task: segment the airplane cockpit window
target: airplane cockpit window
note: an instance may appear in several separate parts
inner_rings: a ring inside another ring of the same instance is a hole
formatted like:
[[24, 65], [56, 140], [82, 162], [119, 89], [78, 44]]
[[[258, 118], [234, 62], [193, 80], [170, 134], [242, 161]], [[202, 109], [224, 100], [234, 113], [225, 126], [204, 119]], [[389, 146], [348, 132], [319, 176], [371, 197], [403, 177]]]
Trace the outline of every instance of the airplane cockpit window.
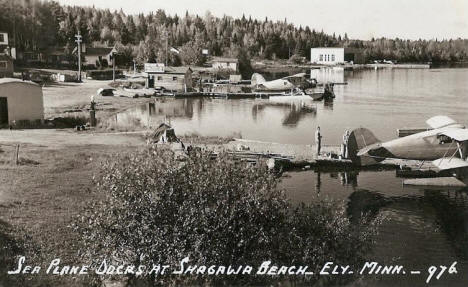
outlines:
[[452, 138], [449, 137], [445, 135], [438, 135], [437, 138], [439, 142], [439, 144], [443, 144], [450, 143], [453, 141]]

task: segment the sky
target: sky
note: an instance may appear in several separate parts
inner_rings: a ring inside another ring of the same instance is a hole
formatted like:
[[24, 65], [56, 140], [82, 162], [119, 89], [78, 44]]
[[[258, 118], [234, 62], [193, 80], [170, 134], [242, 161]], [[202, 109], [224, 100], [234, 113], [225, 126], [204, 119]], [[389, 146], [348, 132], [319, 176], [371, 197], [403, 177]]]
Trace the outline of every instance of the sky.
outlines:
[[262, 20], [266, 17], [273, 20], [286, 20], [297, 25], [308, 26], [313, 29], [331, 34], [342, 35], [347, 32], [349, 38], [367, 40], [381, 37], [409, 39], [445, 39], [468, 38], [468, 0], [284, 0], [280, 1], [272, 0], [133, 0], [58, 0], [60, 4], [83, 6], [94, 6], [98, 8], [108, 8], [112, 10], [122, 10], [128, 14], [147, 13], [161, 9], [170, 14], [185, 15], [186, 10], [191, 14], [203, 15], [208, 11], [217, 16], [229, 15], [235, 17], [249, 16]]

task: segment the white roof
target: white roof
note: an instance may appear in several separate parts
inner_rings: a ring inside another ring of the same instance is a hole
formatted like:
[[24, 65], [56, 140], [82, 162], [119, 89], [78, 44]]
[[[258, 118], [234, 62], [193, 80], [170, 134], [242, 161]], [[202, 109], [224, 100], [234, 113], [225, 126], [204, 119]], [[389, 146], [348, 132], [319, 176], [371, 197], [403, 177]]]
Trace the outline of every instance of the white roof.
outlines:
[[459, 142], [468, 141], [468, 129], [448, 129], [440, 134], [445, 135]]
[[33, 85], [39, 86], [39, 85], [33, 82], [29, 81], [24, 81], [20, 79], [14, 78], [0, 78], [0, 85], [4, 84], [13, 83], [21, 83]]

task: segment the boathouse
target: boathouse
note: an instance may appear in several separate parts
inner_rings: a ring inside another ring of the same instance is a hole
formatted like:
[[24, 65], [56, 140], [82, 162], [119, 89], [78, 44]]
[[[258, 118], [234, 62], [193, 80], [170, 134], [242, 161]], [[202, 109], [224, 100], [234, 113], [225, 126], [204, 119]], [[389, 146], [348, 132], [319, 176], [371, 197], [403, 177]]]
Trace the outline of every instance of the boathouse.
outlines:
[[2, 78], [0, 81], [0, 127], [2, 127], [23, 121], [28, 122], [43, 121], [44, 117], [43, 96], [41, 86], [30, 81], [23, 81], [19, 79], [9, 78]]
[[350, 64], [363, 64], [364, 60], [362, 54], [362, 52], [358, 49], [353, 48], [333, 47], [319, 47], [317, 48], [311, 48], [311, 63], [315, 64], [328, 65], [333, 65], [349, 63]]
[[193, 70], [189, 67], [167, 67], [163, 64], [155, 63], [146, 63], [145, 66], [145, 72], [147, 76], [146, 85], [147, 88], [162, 88], [173, 91], [182, 92], [190, 91], [193, 87], [192, 76]]
[[218, 57], [213, 57], [211, 61], [210, 61], [212, 65], [212, 69], [217, 70], [226, 70], [237, 71], [238, 67], [238, 61], [236, 58]]

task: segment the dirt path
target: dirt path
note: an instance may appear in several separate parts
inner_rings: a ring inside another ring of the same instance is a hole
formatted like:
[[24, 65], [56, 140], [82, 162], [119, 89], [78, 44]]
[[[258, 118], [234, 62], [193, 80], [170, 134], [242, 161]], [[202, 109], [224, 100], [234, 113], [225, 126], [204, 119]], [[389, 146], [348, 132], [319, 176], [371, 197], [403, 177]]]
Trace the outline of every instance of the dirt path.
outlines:
[[0, 130], [0, 146], [3, 144], [22, 143], [38, 145], [50, 147], [57, 147], [83, 145], [113, 145], [136, 146], [146, 144], [142, 134], [143, 133], [96, 133], [88, 131], [78, 132], [72, 129], [63, 129], [59, 130], [51, 129], [12, 130], [4, 130]]
[[100, 117], [105, 117], [109, 114], [120, 110], [146, 102], [150, 99], [143, 98], [132, 98], [113, 96], [96, 96], [98, 88], [110, 88], [109, 84], [113, 81], [104, 81], [83, 79], [83, 83], [55, 83], [42, 87], [43, 93], [45, 118], [58, 117], [69, 117], [78, 116], [89, 117], [88, 110], [90, 104], [91, 96], [95, 95], [96, 108]]

